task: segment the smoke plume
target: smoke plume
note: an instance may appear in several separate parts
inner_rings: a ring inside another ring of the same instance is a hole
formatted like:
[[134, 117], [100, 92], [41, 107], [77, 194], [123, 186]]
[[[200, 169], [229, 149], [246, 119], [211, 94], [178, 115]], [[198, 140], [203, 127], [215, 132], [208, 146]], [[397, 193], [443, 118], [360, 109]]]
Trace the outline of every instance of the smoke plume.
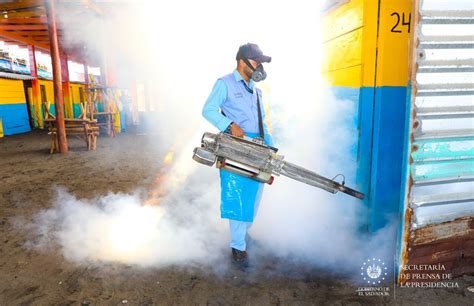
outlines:
[[[156, 133], [160, 137], [149, 137], [158, 146], [172, 146], [175, 157], [163, 183], [166, 193], [157, 206], [146, 206], [143, 194], [112, 194], [91, 200], [79, 199], [64, 190], [58, 190], [53, 206], [39, 215], [35, 223], [43, 238], [37, 245], [58, 243], [68, 260], [79, 262], [120, 262], [142, 266], [191, 265], [214, 265], [228, 256], [229, 237], [227, 220], [220, 220], [218, 172], [213, 168], [207, 168], [191, 160], [192, 148], [198, 144], [203, 131], [216, 131], [201, 116], [201, 109], [216, 79], [232, 71], [235, 66], [235, 55], [239, 45], [248, 42], [258, 43], [264, 52], [274, 59], [264, 66], [270, 76], [261, 86], [276, 145], [288, 161], [308, 168], [330, 178], [340, 173], [345, 175], [347, 186], [355, 187], [356, 160], [353, 153], [356, 149], [358, 134], [354, 119], [358, 111], [353, 101], [336, 99], [326, 90], [319, 71], [322, 51], [319, 7], [312, 1], [298, 1], [291, 6], [273, 1], [240, 1], [238, 6], [226, 7], [219, 1], [175, 1], [171, 2], [143, 1], [136, 4], [130, 0], [109, 13], [106, 20], [78, 29], [75, 23], [62, 20], [66, 35], [70, 31], [75, 39], [87, 42], [89, 49], [107, 53], [119, 86], [128, 86], [133, 79], [150, 87], [152, 99], [149, 133]], [[362, 202], [340, 193], [333, 195], [319, 189], [279, 176], [273, 185], [265, 187], [264, 196], [251, 235], [260, 242], [259, 254], [266, 254], [316, 267], [354, 270], [368, 257], [378, 256], [389, 262], [393, 254], [394, 225], [371, 237], [362, 233], [360, 227], [366, 220], [366, 209]], [[107, 34], [95, 40], [99, 27]]]

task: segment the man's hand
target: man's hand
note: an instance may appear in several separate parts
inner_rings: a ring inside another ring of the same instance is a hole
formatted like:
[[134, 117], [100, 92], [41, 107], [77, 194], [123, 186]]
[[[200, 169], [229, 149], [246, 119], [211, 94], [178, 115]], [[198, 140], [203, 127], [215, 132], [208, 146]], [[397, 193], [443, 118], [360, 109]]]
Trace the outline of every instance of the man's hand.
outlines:
[[235, 123], [232, 123], [230, 126], [230, 130], [232, 135], [237, 137], [241, 137], [245, 136], [245, 134], [243, 130]]

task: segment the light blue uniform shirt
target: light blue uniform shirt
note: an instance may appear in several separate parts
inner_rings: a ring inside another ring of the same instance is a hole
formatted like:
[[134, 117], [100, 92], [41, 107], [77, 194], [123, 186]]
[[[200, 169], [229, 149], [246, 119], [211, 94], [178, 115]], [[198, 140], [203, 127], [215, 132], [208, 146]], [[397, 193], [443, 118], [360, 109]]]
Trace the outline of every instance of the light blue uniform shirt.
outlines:
[[[263, 101], [260, 89], [254, 89], [254, 81], [250, 80], [248, 86], [254, 93], [249, 93], [242, 82], [245, 82], [238, 71], [235, 69], [233, 73], [217, 80], [202, 110], [202, 114], [207, 120], [221, 131], [225, 131], [229, 125], [233, 121], [241, 127], [245, 133], [254, 134], [259, 133], [258, 122], [257, 97], [256, 95], [258, 91], [261, 108], [265, 142], [269, 145], [273, 145], [265, 120], [265, 114], [263, 106]], [[230, 100], [228, 87], [224, 78], [230, 78], [233, 76], [235, 83], [231, 83], [238, 87], [233, 89], [235, 95]], [[225, 117], [221, 112], [221, 109], [225, 113]], [[250, 106], [248, 102], [250, 100]]]

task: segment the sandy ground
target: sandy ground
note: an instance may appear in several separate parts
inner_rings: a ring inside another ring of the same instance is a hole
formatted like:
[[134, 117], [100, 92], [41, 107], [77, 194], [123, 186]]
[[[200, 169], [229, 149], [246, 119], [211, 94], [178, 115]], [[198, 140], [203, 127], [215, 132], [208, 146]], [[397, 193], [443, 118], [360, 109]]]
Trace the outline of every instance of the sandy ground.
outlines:
[[215, 275], [198, 268], [182, 268], [176, 267], [145, 269], [126, 265], [109, 263], [88, 266], [75, 264], [64, 259], [59, 248], [41, 251], [27, 247], [29, 233], [17, 225], [18, 217], [28, 221], [41, 210], [51, 207], [54, 186], [64, 186], [78, 198], [90, 198], [111, 192], [130, 192], [139, 187], [147, 188], [156, 175], [160, 166], [156, 161], [162, 159], [164, 153], [147, 145], [147, 137], [132, 132], [119, 135], [116, 139], [100, 138], [96, 152], [87, 152], [80, 140], [70, 140], [70, 152], [66, 155], [49, 155], [49, 138], [43, 130], [26, 134], [7, 137], [0, 140], [1, 181], [0, 192], [0, 305], [143, 305], [361, 305], [474, 305], [474, 296], [465, 289], [469, 285], [474, 285], [474, 276], [465, 276], [454, 280], [459, 283], [460, 289], [417, 289], [397, 288], [394, 293], [392, 283], [389, 297], [359, 297], [356, 293], [357, 285], [353, 284], [342, 275], [300, 266], [292, 266], [277, 260], [260, 259], [250, 271], [230, 269], [222, 275]]

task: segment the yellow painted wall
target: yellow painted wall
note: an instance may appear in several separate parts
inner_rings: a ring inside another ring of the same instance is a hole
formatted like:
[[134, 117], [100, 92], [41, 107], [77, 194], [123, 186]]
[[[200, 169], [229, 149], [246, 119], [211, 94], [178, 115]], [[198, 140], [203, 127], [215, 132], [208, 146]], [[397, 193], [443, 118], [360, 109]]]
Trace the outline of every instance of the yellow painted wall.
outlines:
[[79, 88], [83, 88], [84, 95], [83, 100], [85, 100], [85, 93], [86, 95], [85, 89], [85, 85], [78, 83], [70, 83], [71, 90], [70, 94], [71, 96], [72, 106], [74, 114], [75, 117], [79, 117], [82, 113], [80, 103], [86, 101], [81, 101], [80, 97], [80, 93]]
[[63, 82], [62, 85], [62, 93], [64, 110], [65, 118], [72, 118], [74, 117], [73, 112], [73, 104], [70, 95], [71, 87], [69, 82]]
[[[45, 86], [46, 92], [47, 101], [52, 103], [53, 105], [54, 103], [54, 91], [53, 82], [50, 80], [46, 80], [40, 79], [39, 82], [40, 86], [43, 85]], [[41, 96], [41, 90], [40, 92], [40, 98]]]
[[[33, 92], [32, 87], [28, 87], [27, 89], [28, 93], [28, 96], [30, 100], [30, 113], [33, 114], [34, 118], [33, 119], [35, 123], [35, 127], [37, 127], [40, 125], [37, 122], [38, 120], [35, 113], [35, 107], [33, 99]], [[42, 121], [43, 119], [41, 118], [40, 120]]]
[[[385, 0], [381, 2], [379, 25], [380, 23], [378, 43], [377, 77], [377, 82], [376, 86], [407, 86], [408, 82], [408, 59], [409, 37], [408, 27], [412, 32], [413, 28], [414, 16], [411, 15], [412, 0], [403, 0], [391, 1]], [[407, 23], [411, 23], [409, 27]]]
[[[39, 79], [40, 89], [42, 84], [43, 85], [45, 86], [46, 93], [46, 97], [48, 102], [51, 102], [50, 106], [50, 110], [56, 107], [53, 105], [55, 104], [54, 91], [54, 85], [52, 80], [49, 80]], [[65, 115], [66, 118], [72, 118], [72, 111], [69, 115], [68, 108], [66, 105], [64, 105]], [[40, 100], [41, 98], [41, 88], [40, 90]], [[55, 112], [54, 110], [53, 115]]]
[[360, 28], [328, 41], [324, 43], [325, 49], [330, 54], [322, 64], [323, 71], [335, 71], [356, 66], [361, 65], [362, 61], [362, 35], [363, 33], [362, 28]]
[[0, 135], [11, 135], [30, 131], [30, 120], [28, 112], [23, 82], [22, 80], [15, 80], [4, 78], [0, 78]]
[[115, 131], [116, 133], [120, 133], [121, 131], [121, 125], [119, 108], [117, 104], [119, 103], [121, 104], [120, 100], [121, 94], [122, 93], [118, 90], [114, 91], [115, 107], [114, 111], [116, 112], [114, 120], [115, 120]]
[[330, 85], [339, 86], [359, 87], [363, 84], [361, 79], [363, 59], [363, 37], [365, 29], [364, 18], [364, 0], [353, 0], [326, 13], [323, 18], [323, 46], [324, 58], [322, 68], [323, 75], [328, 81]]
[[[86, 93], [85, 91], [85, 87], [83, 84], [77, 83], [71, 83], [70, 85], [72, 88], [71, 96], [73, 103], [76, 103], [85, 102], [80, 100], [79, 88], [83, 88], [84, 95], [84, 97]], [[85, 100], [85, 97], [84, 98]]]
[[0, 78], [0, 104], [11, 104], [26, 103], [26, 98], [25, 98], [23, 82], [22, 80], [15, 80]]
[[[353, 0], [326, 13], [323, 17], [323, 44], [324, 58], [322, 68], [323, 74], [331, 86], [345, 86], [357, 88], [363, 86], [407, 86], [408, 39], [409, 35], [408, 26], [412, 0], [400, 0], [396, 1], [386, 0]], [[377, 80], [374, 79], [377, 68]]]
[[[84, 84], [78, 83], [70, 83], [70, 87], [72, 88], [71, 95], [71, 100], [73, 104], [77, 104], [81, 102], [80, 99], [79, 88], [83, 88], [84, 94], [85, 95], [86, 94], [86, 90]], [[50, 107], [54, 107], [53, 102], [54, 104], [54, 93], [53, 82], [49, 80], [39, 80], [40, 86], [45, 84], [46, 88], [46, 92], [47, 100], [51, 102], [52, 103]], [[115, 116], [115, 129], [117, 133], [119, 133], [121, 129], [120, 120], [120, 115], [118, 112]], [[118, 99], [120, 95], [117, 91], [117, 99]], [[69, 116], [72, 118], [73, 116], [74, 115]]]
[[[376, 54], [377, 46], [377, 32], [378, 6], [379, 0], [365, 0], [364, 3], [364, 16], [363, 18], [364, 22], [362, 42], [363, 48], [361, 71], [361, 85], [363, 86], [370, 87], [375, 86]], [[394, 0], [387, 0], [392, 1]]]
[[[80, 99], [79, 88], [83, 88], [85, 95], [85, 88], [84, 84], [76, 83], [70, 83], [70, 86], [72, 90], [70, 94], [71, 94], [71, 98], [72, 104], [77, 104], [81, 102]], [[40, 85], [45, 85], [46, 87], [46, 92], [47, 100], [52, 103], [50, 107], [53, 107], [54, 101], [54, 91], [53, 82], [49, 80], [44, 80], [42, 79], [39, 81]], [[73, 105], [71, 105], [71, 112], [70, 114], [66, 114], [68, 119], [69, 118], [73, 118], [73, 114], [72, 109], [73, 109]], [[65, 106], [65, 110], [67, 110], [66, 104]]]
[[[41, 80], [39, 81], [40, 85], [45, 85], [46, 87], [47, 98], [50, 102], [54, 103], [54, 91], [53, 82], [49, 80]], [[72, 87], [72, 97], [73, 103], [79, 103], [79, 88], [82, 87], [85, 93], [84, 85], [79, 83], [70, 83], [70, 87]]]
[[324, 29], [323, 34], [323, 41], [328, 41], [335, 38], [343, 35], [347, 33], [363, 26], [363, 0], [354, 0], [346, 2], [347, 3], [329, 11], [329, 12], [325, 14], [323, 20], [322, 19]]

